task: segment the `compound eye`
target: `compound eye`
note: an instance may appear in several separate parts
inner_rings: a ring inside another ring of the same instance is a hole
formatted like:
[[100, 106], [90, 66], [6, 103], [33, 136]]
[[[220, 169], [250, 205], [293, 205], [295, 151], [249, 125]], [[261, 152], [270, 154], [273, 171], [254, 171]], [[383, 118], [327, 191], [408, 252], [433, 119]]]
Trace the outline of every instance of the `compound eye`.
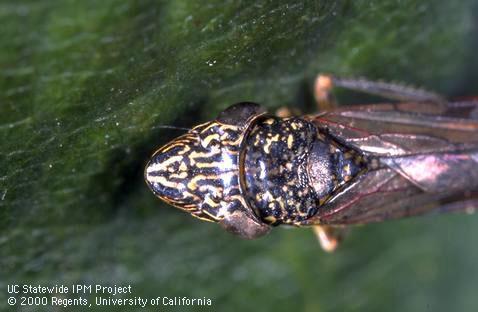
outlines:
[[266, 224], [261, 222], [256, 218], [241, 210], [237, 210], [222, 219], [219, 223], [225, 230], [233, 234], [241, 237], [247, 239], [254, 239], [263, 236], [269, 232], [271, 228], [270, 226]]
[[234, 125], [240, 127], [247, 125], [248, 121], [255, 116], [259, 116], [265, 113], [265, 110], [259, 105], [255, 103], [249, 102], [242, 102], [233, 105], [229, 107], [220, 113], [216, 119], [218, 121], [225, 124]]

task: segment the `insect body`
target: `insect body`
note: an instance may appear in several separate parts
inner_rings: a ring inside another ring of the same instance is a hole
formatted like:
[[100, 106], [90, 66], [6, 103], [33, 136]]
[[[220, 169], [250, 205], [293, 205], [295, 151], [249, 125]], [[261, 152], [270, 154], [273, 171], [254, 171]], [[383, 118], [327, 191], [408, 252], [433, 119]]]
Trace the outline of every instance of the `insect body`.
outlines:
[[[267, 233], [271, 227], [283, 224], [301, 226], [362, 224], [433, 212], [468, 211], [478, 207], [478, 101], [445, 102], [429, 93], [378, 83], [355, 81], [355, 89], [377, 93], [417, 98], [418, 102], [367, 105], [344, 109], [338, 109], [311, 116], [279, 118], [267, 114], [255, 103], [240, 103], [229, 107], [213, 121], [200, 125], [161, 148], [153, 155], [145, 170], [145, 179], [153, 192], [168, 203], [187, 211], [198, 218], [218, 223], [229, 231], [246, 238], [255, 238]], [[335, 80], [345, 85], [349, 80]]]

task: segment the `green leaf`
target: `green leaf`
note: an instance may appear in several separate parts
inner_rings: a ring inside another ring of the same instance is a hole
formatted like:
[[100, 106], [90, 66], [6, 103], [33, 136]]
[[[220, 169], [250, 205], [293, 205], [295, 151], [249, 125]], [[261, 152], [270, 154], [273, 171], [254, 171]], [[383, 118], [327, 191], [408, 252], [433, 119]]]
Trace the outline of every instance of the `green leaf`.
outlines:
[[[451, 97], [478, 94], [478, 1], [441, 2], [408, 0], [396, 1], [309, 1], [301, 3], [282, 1], [123, 1], [115, 0], [19, 1], [7, 0], [0, 2], [0, 176], [0, 307], [7, 307], [7, 284], [71, 285], [76, 284], [132, 285], [132, 295], [145, 298], [168, 297], [211, 298], [214, 310], [237, 310], [374, 311], [393, 310], [470, 311], [478, 309], [476, 294], [478, 276], [477, 217], [462, 215], [444, 216], [385, 223], [353, 229], [342, 248], [331, 256], [320, 251], [311, 231], [274, 229], [268, 237], [254, 241], [242, 241], [223, 232], [218, 226], [197, 220], [156, 200], [142, 180], [143, 167], [153, 151], [182, 132], [162, 129], [161, 125], [191, 126], [209, 120], [230, 104], [246, 100], [258, 102], [272, 110], [284, 105], [311, 106], [310, 84], [317, 72], [395, 81], [426, 87]], [[168, 307], [195, 310], [197, 306]], [[94, 304], [95, 293], [87, 296]], [[108, 306], [112, 311], [125, 308]]]

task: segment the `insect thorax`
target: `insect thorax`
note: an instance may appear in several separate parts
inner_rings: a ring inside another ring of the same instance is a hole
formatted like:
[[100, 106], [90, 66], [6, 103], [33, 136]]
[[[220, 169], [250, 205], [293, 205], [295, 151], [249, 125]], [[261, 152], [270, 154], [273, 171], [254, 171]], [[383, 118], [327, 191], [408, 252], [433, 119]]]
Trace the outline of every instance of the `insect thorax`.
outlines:
[[282, 118], [270, 117], [257, 122], [247, 137], [244, 146], [244, 187], [245, 196], [249, 204], [264, 222], [274, 225], [285, 224], [299, 225], [316, 214], [321, 205], [340, 187], [355, 176], [364, 168], [365, 164], [359, 155], [338, 145], [325, 135], [318, 132], [317, 128], [312, 123], [300, 118]]

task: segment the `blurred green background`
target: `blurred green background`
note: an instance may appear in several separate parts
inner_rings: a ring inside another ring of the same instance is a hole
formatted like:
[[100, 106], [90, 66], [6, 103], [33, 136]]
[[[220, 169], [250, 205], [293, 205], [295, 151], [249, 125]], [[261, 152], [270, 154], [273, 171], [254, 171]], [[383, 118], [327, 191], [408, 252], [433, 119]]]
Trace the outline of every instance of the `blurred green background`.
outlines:
[[[142, 181], [142, 169], [152, 151], [182, 132], [160, 129], [158, 125], [192, 126], [210, 119], [230, 104], [246, 100], [258, 102], [271, 109], [284, 105], [311, 106], [310, 85], [316, 73], [323, 72], [403, 82], [432, 89], [450, 97], [478, 94], [478, 1], [359, 0], [355, 1], [209, 1], [200, 5], [199, 1], [39, 0], [26, 1], [1, 0], [0, 11], [0, 310], [16, 309], [6, 304], [8, 283], [59, 284], [132, 284], [133, 295], [151, 298], [159, 296], [211, 297], [212, 307], [164, 307], [168, 310], [349, 311], [478, 311], [478, 271], [477, 216], [453, 215], [412, 219], [354, 228], [336, 254], [324, 254], [309, 229], [285, 230], [277, 227], [269, 236], [253, 241], [243, 241], [226, 233], [216, 225], [199, 221], [157, 200]], [[359, 100], [345, 93], [341, 105]], [[38, 311], [38, 307], [22, 307], [26, 311]]]

